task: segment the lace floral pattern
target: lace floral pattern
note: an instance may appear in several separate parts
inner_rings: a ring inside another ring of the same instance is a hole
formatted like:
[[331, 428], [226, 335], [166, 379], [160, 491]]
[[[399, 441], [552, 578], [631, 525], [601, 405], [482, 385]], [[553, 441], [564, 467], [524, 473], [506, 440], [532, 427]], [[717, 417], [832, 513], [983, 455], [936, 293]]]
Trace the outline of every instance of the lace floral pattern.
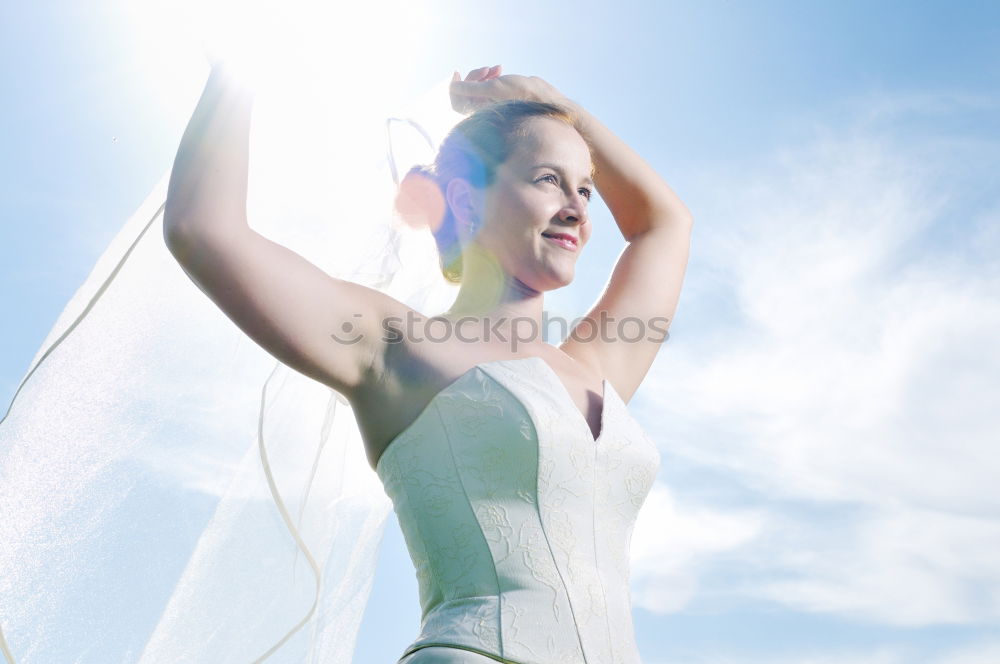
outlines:
[[376, 468], [395, 509], [416, 572], [422, 612], [421, 633], [403, 655], [430, 644], [454, 644], [492, 654], [518, 664], [639, 664], [630, 604], [628, 554], [634, 520], [651, 487], [660, 463], [660, 454], [606, 380], [600, 434], [595, 442], [591, 429], [552, 368], [539, 356], [479, 364], [441, 391], [415, 421], [387, 447]]

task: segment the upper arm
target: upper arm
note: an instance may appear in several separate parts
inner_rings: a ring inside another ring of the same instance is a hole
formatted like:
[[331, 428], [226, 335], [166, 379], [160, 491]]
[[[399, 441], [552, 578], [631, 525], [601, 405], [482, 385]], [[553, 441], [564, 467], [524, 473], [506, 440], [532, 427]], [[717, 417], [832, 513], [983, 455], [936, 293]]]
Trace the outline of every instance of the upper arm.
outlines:
[[378, 378], [385, 342], [381, 333], [381, 321], [388, 315], [404, 315], [405, 305], [375, 289], [332, 277], [293, 251], [244, 226], [235, 230], [187, 235], [182, 231], [167, 232], [167, 245], [190, 278], [239, 327], [259, 345], [288, 366], [352, 398], [362, 386]]
[[559, 347], [566, 353], [601, 372], [613, 385], [624, 401], [628, 401], [642, 382], [667, 336], [667, 331], [677, 306], [689, 255], [691, 223], [685, 222], [654, 228], [631, 239], [617, 260], [608, 284], [596, 303]]

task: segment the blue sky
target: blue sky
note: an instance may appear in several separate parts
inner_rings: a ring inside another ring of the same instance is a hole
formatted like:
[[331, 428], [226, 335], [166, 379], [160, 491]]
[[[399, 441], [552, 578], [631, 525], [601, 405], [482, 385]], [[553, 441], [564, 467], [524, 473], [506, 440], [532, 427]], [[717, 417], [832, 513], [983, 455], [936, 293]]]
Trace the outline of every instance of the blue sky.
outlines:
[[[395, 78], [367, 80], [403, 99], [426, 90], [454, 70], [501, 62], [508, 72], [541, 75], [588, 108], [657, 167], [693, 212], [696, 225], [686, 283], [670, 338], [630, 408], [661, 449], [663, 468], [637, 525], [632, 554], [636, 633], [645, 664], [996, 664], [1000, 655], [1000, 520], [997, 400], [1000, 269], [1000, 4], [987, 2], [508, 2], [477, 9], [442, 0], [429, 4], [424, 37]], [[0, 332], [0, 398], [5, 406], [50, 328], [103, 249], [166, 172], [204, 79], [204, 62], [190, 44], [159, 32], [141, 5], [110, 0], [91, 3], [7, 3], [0, 11], [0, 145], [0, 278], [5, 320]], [[417, 634], [416, 584], [398, 527], [390, 521], [355, 661], [392, 661]], [[609, 215], [598, 207], [594, 235], [575, 284], [552, 296], [556, 308], [580, 314], [595, 298], [622, 246]], [[354, 81], [364, 80], [364, 58], [340, 63]]]

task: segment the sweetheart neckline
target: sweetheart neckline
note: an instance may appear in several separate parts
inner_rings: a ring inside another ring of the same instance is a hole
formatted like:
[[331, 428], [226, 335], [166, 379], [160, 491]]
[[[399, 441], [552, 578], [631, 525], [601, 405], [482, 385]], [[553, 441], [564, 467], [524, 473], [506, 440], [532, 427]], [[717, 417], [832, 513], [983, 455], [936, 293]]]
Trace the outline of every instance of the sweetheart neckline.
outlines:
[[606, 378], [602, 378], [602, 399], [598, 434], [595, 438], [584, 413], [577, 407], [563, 381], [547, 361], [540, 356], [527, 356], [519, 358], [505, 358], [477, 363], [461, 374], [434, 394], [417, 416], [384, 446], [375, 464], [374, 469], [377, 473], [382, 460], [393, 445], [416, 425], [431, 408], [440, 397], [478, 369], [491, 365], [523, 361], [535, 359], [545, 366], [551, 376], [561, 387], [562, 395], [569, 403], [573, 410], [577, 413], [593, 444], [597, 444], [604, 436], [607, 419], [608, 397], [609, 389], [615, 389]]

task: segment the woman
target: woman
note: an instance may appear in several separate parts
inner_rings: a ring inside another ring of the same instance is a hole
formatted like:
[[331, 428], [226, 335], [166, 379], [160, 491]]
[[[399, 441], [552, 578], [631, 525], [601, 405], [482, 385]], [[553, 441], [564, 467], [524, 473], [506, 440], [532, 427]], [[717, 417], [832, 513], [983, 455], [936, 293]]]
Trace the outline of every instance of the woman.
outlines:
[[[164, 238], [185, 272], [247, 335], [285, 364], [343, 394], [354, 408], [368, 458], [392, 499], [417, 570], [423, 611], [422, 635], [405, 651], [401, 664], [457, 662], [638, 662], [628, 602], [627, 552], [633, 521], [654, 477], [660, 457], [624, 408], [652, 364], [677, 305], [688, 253], [692, 216], [663, 180], [642, 159], [580, 106], [537, 77], [502, 75], [499, 66], [475, 70], [451, 83], [452, 107], [472, 114], [447, 137], [433, 166], [410, 173], [403, 195], [430, 181], [440, 196], [412, 196], [406, 213], [428, 219], [438, 243], [444, 275], [462, 284], [450, 311], [430, 319], [377, 290], [331, 277], [293, 252], [250, 230], [246, 216], [249, 98], [214, 71], [181, 142], [171, 177], [164, 218]], [[627, 243], [598, 302], [558, 348], [542, 341], [544, 293], [569, 284], [592, 231], [587, 207], [595, 188], [604, 198]]]

